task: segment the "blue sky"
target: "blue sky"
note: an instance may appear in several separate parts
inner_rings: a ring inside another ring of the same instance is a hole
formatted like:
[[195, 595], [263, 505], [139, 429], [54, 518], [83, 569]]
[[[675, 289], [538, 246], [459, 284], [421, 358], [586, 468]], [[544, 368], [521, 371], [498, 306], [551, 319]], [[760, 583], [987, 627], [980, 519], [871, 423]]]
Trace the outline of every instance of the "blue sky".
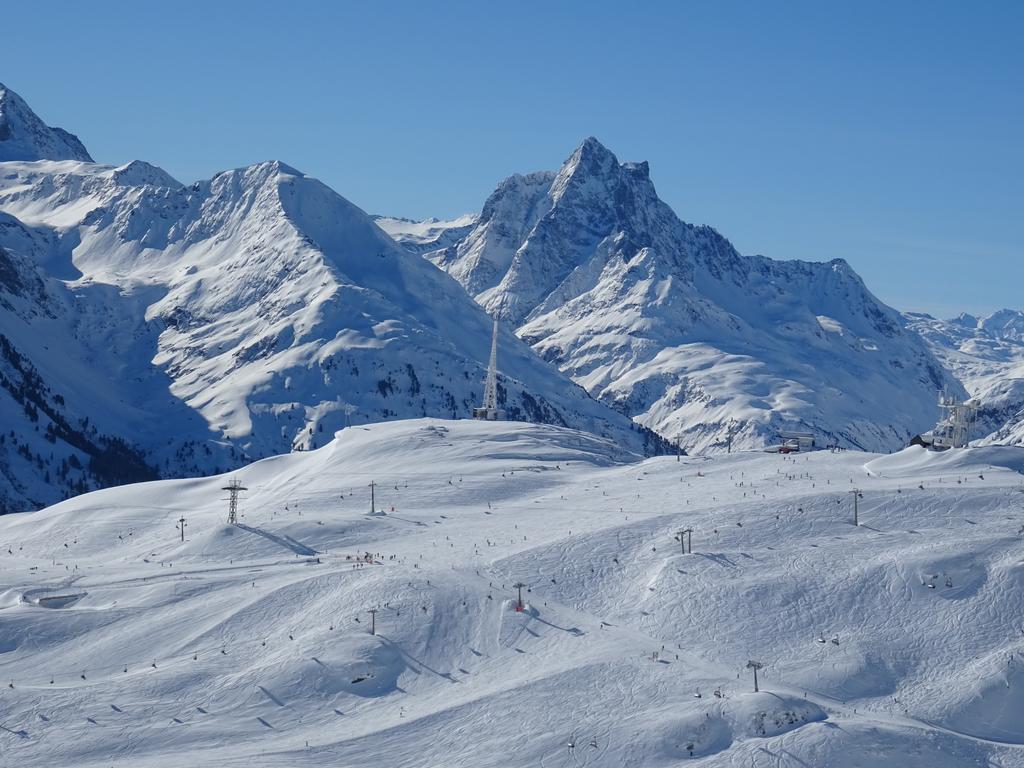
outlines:
[[897, 307], [945, 315], [1024, 305], [1024, 2], [691, 3], [521, 2], [509, 3], [368, 3], [186, 1], [176, 2], [13, 3], [5, 6], [0, 34], [0, 80], [21, 94], [45, 120], [75, 132], [101, 163], [146, 158], [185, 182], [264, 159], [281, 159], [320, 179], [369, 212], [419, 217], [476, 211], [500, 180], [511, 173], [556, 168], [583, 137], [594, 134], [623, 160], [648, 160], [660, 194], [686, 222], [712, 224], [745, 253], [813, 260], [847, 258], [877, 296]]

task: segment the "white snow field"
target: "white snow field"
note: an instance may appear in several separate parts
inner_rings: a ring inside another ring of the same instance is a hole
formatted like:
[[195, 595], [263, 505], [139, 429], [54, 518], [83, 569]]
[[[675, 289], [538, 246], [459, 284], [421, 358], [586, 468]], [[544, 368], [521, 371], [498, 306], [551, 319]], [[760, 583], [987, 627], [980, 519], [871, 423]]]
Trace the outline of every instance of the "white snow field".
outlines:
[[[641, 766], [1024, 766], [1024, 485], [1024, 449], [991, 447], [935, 454], [916, 448], [892, 456], [845, 452], [785, 456], [763, 453], [641, 459], [598, 437], [554, 426], [419, 419], [347, 428], [323, 448], [259, 461], [229, 476], [155, 482], [96, 491], [36, 512], [0, 517], [0, 765], [29, 766]], [[244, 485], [239, 526], [227, 526], [224, 487], [234, 478]], [[684, 554], [674, 532], [692, 527], [692, 553]], [[761, 661], [761, 692], [754, 694], [748, 660]], [[858, 527], [852, 524], [854, 489], [860, 489]], [[516, 611], [516, 581], [523, 582], [524, 611]], [[175, 525], [186, 519], [184, 543]]]
[[469, 233], [476, 225], [479, 217], [477, 214], [465, 214], [454, 218], [445, 220], [434, 218], [418, 221], [403, 218], [376, 215], [371, 217], [378, 226], [403, 247], [422, 254], [455, 244]]

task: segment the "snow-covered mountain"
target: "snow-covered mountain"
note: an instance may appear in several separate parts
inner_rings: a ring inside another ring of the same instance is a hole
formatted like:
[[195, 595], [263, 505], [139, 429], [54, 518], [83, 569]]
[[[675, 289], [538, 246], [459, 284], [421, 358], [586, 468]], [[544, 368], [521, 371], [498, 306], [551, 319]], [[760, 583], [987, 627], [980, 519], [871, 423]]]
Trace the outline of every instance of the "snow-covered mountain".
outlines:
[[[467, 415], [479, 399], [490, 343], [490, 319], [456, 282], [429, 263], [397, 246], [366, 214], [320, 182], [278, 162], [261, 163], [185, 187], [161, 170], [140, 161], [114, 167], [84, 161], [6, 161], [0, 168], [0, 248], [0, 338], [3, 354], [0, 405], [9, 434], [0, 453], [0, 506], [11, 509], [55, 501], [65, 494], [122, 480], [101, 472], [105, 445], [132, 457], [133, 479], [223, 470], [243, 460], [320, 446], [347, 424], [407, 417]], [[661, 440], [590, 397], [506, 330], [499, 341], [499, 399], [511, 418], [568, 425], [612, 437], [637, 450], [659, 448]]]
[[594, 138], [587, 138], [558, 171], [511, 176], [487, 199], [476, 226], [459, 242], [425, 255], [456, 278], [491, 314], [516, 328], [517, 334], [595, 396], [685, 447], [702, 451], [777, 441], [779, 430], [814, 432], [824, 442], [884, 451], [900, 447], [912, 434], [932, 426], [937, 416], [936, 392], [945, 387], [960, 391], [918, 336], [906, 330], [901, 315], [875, 298], [845, 261], [803, 262], [741, 256], [725, 238], [709, 227], [686, 224], [657, 196], [646, 163], [622, 163]]
[[1024, 312], [1004, 308], [984, 318], [963, 314], [951, 320], [941, 320], [922, 313], [905, 313], [909, 327], [922, 336], [935, 354], [979, 404], [977, 429], [974, 434], [981, 442], [1016, 445], [1024, 444]]
[[0, 161], [15, 160], [39, 160], [43, 159], [92, 161], [90, 155], [77, 137], [60, 128], [49, 127], [37, 116], [19, 95], [0, 83]]

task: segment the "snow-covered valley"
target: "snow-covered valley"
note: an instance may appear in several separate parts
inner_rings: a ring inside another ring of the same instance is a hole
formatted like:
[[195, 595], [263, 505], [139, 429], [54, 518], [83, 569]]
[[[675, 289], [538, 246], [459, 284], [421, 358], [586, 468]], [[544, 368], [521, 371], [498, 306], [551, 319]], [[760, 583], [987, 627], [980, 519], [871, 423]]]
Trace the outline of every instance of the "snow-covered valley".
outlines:
[[[591, 434], [542, 424], [421, 419], [346, 428], [320, 449], [263, 460], [225, 476], [137, 484], [85, 494], [40, 512], [0, 516], [0, 762], [12, 765], [483, 766], [669, 766], [691, 761], [720, 766], [1024, 766], [1024, 559], [1022, 553], [1024, 449], [994, 446], [934, 453], [916, 447], [894, 455], [820, 452], [789, 456], [748, 451], [710, 458], [640, 457]], [[228, 527], [224, 486], [236, 478], [243, 486], [240, 525]], [[760, 693], [754, 694], [748, 660], [761, 661]], [[692, 528], [692, 553], [683, 554], [677, 532]], [[523, 582], [524, 611], [516, 611], [516, 582]], [[852, 525], [856, 488], [859, 524]]]

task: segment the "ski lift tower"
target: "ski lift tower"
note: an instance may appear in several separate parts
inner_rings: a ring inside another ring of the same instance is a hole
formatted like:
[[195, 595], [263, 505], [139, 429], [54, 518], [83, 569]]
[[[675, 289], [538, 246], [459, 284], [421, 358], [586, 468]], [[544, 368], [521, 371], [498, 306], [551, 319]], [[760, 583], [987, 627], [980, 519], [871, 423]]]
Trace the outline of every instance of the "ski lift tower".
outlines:
[[961, 402], [944, 391], [939, 396], [939, 406], [942, 411], [943, 415], [933, 431], [933, 440], [932, 444], [936, 449], [959, 448], [968, 447], [970, 431], [975, 422], [978, 406], [968, 401]]
[[473, 409], [473, 418], [481, 420], [494, 421], [502, 418], [504, 414], [497, 406], [497, 372], [496, 363], [498, 328], [498, 323], [495, 319], [493, 324], [491, 349], [487, 374], [485, 381], [483, 405]]
[[763, 663], [753, 660], [749, 660], [746, 666], [746, 668], [753, 670], [754, 686], [754, 691], [755, 693], [759, 692], [758, 677], [758, 670], [764, 667]]

